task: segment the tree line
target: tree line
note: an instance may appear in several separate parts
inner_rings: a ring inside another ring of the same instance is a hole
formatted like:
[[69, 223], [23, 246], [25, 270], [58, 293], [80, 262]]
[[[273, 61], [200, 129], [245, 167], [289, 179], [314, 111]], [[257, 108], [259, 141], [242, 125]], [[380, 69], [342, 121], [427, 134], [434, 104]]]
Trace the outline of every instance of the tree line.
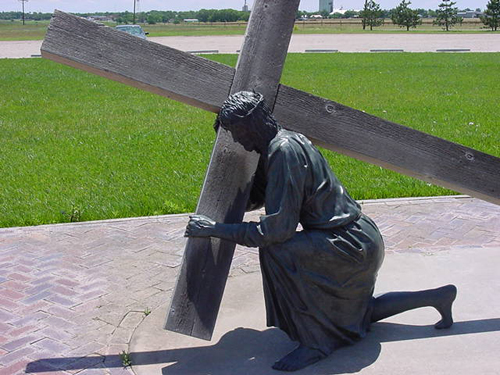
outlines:
[[[330, 13], [325, 10], [317, 12], [298, 11], [296, 18], [304, 20], [310, 18], [314, 15], [321, 15], [323, 19], [341, 19], [360, 18], [362, 11], [350, 10], [346, 10], [341, 13], [340, 12]], [[420, 8], [414, 10], [416, 10], [420, 17], [425, 18], [435, 18], [437, 14], [436, 10]], [[381, 18], [391, 18], [392, 9], [381, 9]]]
[[[389, 15], [379, 7], [381, 6], [373, 0], [365, 0], [363, 10], [359, 12], [359, 16], [362, 20], [363, 29], [381, 26], [384, 22], [385, 18], [390, 18], [394, 24], [398, 25], [407, 29], [415, 28], [422, 23], [422, 14], [420, 9], [410, 9], [411, 1], [404, 0], [395, 8], [389, 11]], [[440, 4], [434, 15], [434, 23], [443, 27], [444, 30], [448, 31], [457, 24], [462, 23], [463, 19], [458, 16], [458, 8], [455, 7], [456, 3], [450, 0], [443, 0]], [[494, 31], [497, 31], [500, 21], [500, 0], [489, 0], [484, 13], [480, 18], [483, 23]]]
[[[37, 21], [46, 20], [50, 20], [52, 16], [52, 13], [44, 13], [34, 12], [32, 13], [25, 13], [25, 19], [28, 20], [33, 20]], [[13, 11], [8, 11], [10, 12], [0, 12], [0, 20], [17, 20], [22, 19], [23, 15], [21, 11], [17, 12]]]
[[[232, 9], [202, 9], [198, 11], [159, 11], [155, 10], [146, 12], [139, 12], [135, 14], [135, 21], [141, 23], [147, 23], [151, 24], [162, 23], [179, 23], [186, 19], [196, 19], [201, 22], [227, 22], [248, 21], [250, 12], [239, 11]], [[111, 18], [118, 23], [131, 24], [134, 20], [134, 16], [133, 12], [126, 11], [124, 12], [105, 12], [83, 13], [75, 13], [75, 15], [83, 17], [100, 16], [105, 16]], [[25, 19], [38, 21], [43, 20], [50, 20], [52, 13], [42, 13], [34, 12], [25, 14]], [[22, 18], [22, 11], [15, 12], [0, 12], [0, 20], [16, 20]]]
[[[325, 18], [347, 18], [360, 17], [363, 29], [381, 26], [385, 19], [391, 19], [393, 23], [409, 30], [416, 27], [422, 23], [422, 18], [433, 17], [435, 23], [447, 31], [455, 25], [462, 22], [462, 18], [458, 16], [458, 9], [452, 0], [443, 0], [437, 10], [410, 9], [411, 1], [403, 0], [396, 8], [389, 10], [384, 10], [373, 0], [365, 0], [363, 9], [359, 12], [349, 10], [343, 13], [336, 13], [330, 14], [326, 11], [319, 12]], [[227, 22], [248, 21], [250, 13], [231, 9], [202, 9], [198, 11], [157, 11], [141, 12], [134, 14], [128, 11], [116, 13], [107, 12], [93, 13], [82, 13], [76, 14], [83, 17], [96, 16], [106, 16], [112, 18], [118, 23], [128, 24], [133, 22], [153, 24], [160, 23], [179, 23], [186, 19], [195, 19], [201, 22]], [[500, 0], [489, 0], [481, 20], [485, 25], [495, 31], [499, 28], [500, 21]], [[25, 18], [29, 20], [50, 20], [52, 13], [45, 13], [36, 12], [26, 14]], [[0, 20], [13, 20], [22, 18], [22, 12], [0, 12]], [[297, 11], [296, 19], [303, 19], [319, 13]]]
[[[183, 11], [179, 12], [173, 11], [157, 11], [141, 12], [136, 15], [136, 19], [141, 23], [146, 23], [151, 24], [172, 22], [173, 23], [179, 23], [186, 19], [195, 19], [201, 22], [227, 22], [248, 21], [250, 13], [231, 9], [202, 9], [198, 11]], [[131, 19], [130, 18], [131, 14], [122, 14], [115, 20], [120, 23], [130, 23]]]

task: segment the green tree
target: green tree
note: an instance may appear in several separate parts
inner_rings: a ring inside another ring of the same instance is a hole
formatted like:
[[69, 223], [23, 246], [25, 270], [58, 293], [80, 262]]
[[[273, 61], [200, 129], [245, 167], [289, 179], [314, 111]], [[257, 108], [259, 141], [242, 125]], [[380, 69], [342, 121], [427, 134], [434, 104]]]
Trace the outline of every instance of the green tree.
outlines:
[[297, 10], [296, 14], [296, 18], [297, 20], [304, 17], [307, 17], [307, 12], [302, 10]]
[[357, 12], [353, 10], [347, 10], [342, 17], [343, 18], [353, 18], [358, 15], [358, 12]]
[[330, 18], [330, 13], [326, 10], [322, 10], [318, 13], [324, 18], [322, 19], [326, 19]]
[[391, 18], [393, 23], [398, 25], [401, 27], [406, 27], [407, 31], [409, 31], [410, 27], [416, 28], [416, 26], [421, 24], [422, 21], [417, 10], [413, 10], [408, 7], [411, 3], [410, 1], [406, 2], [407, 1], [403, 0], [396, 8], [392, 10], [391, 14]]
[[177, 18], [181, 21], [185, 19], [196, 19], [197, 17], [197, 12], [195, 11], [179, 11], [181, 12], [176, 12], [176, 18]]
[[380, 9], [380, 5], [376, 3], [372, 0], [365, 0], [364, 8], [360, 13], [360, 17], [362, 18], [362, 22], [363, 30], [365, 30], [368, 25], [372, 31], [374, 26], [375, 27], [382, 25], [384, 21], [382, 17], [383, 11]]
[[119, 17], [116, 18], [116, 22], [118, 23], [122, 23], [129, 24], [133, 23], [133, 14], [127, 11], [120, 13]]
[[444, 27], [442, 28], [447, 31], [456, 24], [461, 23], [463, 19], [457, 15], [458, 11], [458, 7], [452, 7], [457, 3], [450, 0], [443, 0], [439, 7], [436, 11], [437, 15], [436, 19], [434, 23]]
[[500, 0], [490, 0], [487, 5], [484, 13], [485, 15], [481, 17], [481, 20], [484, 24], [492, 29], [492, 31], [496, 31], [500, 25]]
[[221, 9], [217, 11], [218, 18], [218, 22], [234, 22], [238, 21], [239, 17], [239, 11], [232, 9]]
[[[152, 24], [161, 23], [162, 21], [162, 12], [153, 10], [148, 13], [146, 19], [148, 24]], [[138, 17], [139, 21], [140, 23], [141, 21], [141, 17]]]
[[198, 10], [197, 19], [201, 22], [209, 22], [213, 12], [213, 10], [203, 9]]
[[249, 12], [240, 12], [240, 16], [239, 20], [244, 21], [249, 21], [249, 18], [251, 13]]
[[428, 17], [435, 18], [437, 17], [437, 10], [435, 10], [429, 9], [428, 12]]
[[[140, 12], [136, 14], [136, 18], [138, 23], [141, 24], [145, 23], [147, 19], [147, 14], [144, 12]], [[157, 18], [157, 22], [161, 22], [161, 16], [158, 20]]]

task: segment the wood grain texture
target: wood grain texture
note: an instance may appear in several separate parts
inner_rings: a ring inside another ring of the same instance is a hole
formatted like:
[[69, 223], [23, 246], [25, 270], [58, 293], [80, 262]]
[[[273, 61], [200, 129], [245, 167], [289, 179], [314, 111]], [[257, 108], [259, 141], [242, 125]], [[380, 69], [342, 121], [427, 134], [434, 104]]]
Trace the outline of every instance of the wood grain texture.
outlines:
[[279, 91], [274, 112], [275, 117], [283, 127], [302, 133], [319, 145], [337, 152], [393, 170], [397, 172], [452, 189], [500, 205], [500, 158], [379, 118], [326, 99], [320, 98], [292, 88], [282, 85]]
[[42, 57], [102, 76], [117, 81], [210, 111], [217, 112], [228, 95], [234, 76], [234, 68], [136, 37], [124, 32], [62, 12], [56, 11], [51, 21], [44, 41], [41, 48]]
[[[211, 338], [229, 271], [235, 247], [234, 243], [217, 239], [198, 239], [188, 239], [182, 266], [165, 326], [169, 330], [205, 339]], [[299, 4], [298, 0], [259, 0], [254, 3], [251, 15], [230, 93], [246, 90], [254, 90], [263, 94], [268, 104], [272, 109], [277, 92], [293, 28], [295, 15]], [[240, 145], [235, 143], [227, 131], [220, 128], [198, 205], [197, 213], [206, 215], [220, 222], [233, 223], [242, 221], [252, 182], [252, 178], [258, 163], [258, 154], [246, 152]]]

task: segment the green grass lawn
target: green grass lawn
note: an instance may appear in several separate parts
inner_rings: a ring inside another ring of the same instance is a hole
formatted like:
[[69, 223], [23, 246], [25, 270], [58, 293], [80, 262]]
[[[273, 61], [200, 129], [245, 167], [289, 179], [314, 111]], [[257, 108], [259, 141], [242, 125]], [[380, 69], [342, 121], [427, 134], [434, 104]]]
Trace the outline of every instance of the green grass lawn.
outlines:
[[[187, 212], [194, 211], [215, 137], [212, 126], [215, 115], [48, 61], [36, 59], [3, 59], [0, 65], [0, 227]], [[500, 84], [500, 53], [481, 54], [292, 54], [288, 57], [282, 82], [367, 112], [495, 155], [500, 157], [500, 116], [497, 91]], [[326, 156], [335, 171], [356, 199], [451, 194], [447, 190], [333, 153], [325, 151]], [[236, 55], [212, 55], [212, 59], [234, 66]]]
[[[440, 26], [429, 24], [425, 24], [413, 29], [408, 32], [398, 26], [388, 22], [380, 27], [376, 27], [371, 31], [362, 29], [360, 20], [345, 20], [342, 22], [331, 23], [318, 21], [312, 22], [303, 22], [297, 21], [294, 28], [294, 34], [321, 34], [354, 33], [439, 33], [444, 32]], [[214, 35], [243, 35], [246, 29], [246, 23], [241, 22], [236, 24], [219, 25], [201, 24], [195, 23], [167, 24], [143, 25], [144, 29], [149, 32], [151, 37], [160, 36], [177, 36], [182, 35], [191, 36]], [[483, 24], [472, 23], [465, 23], [452, 29], [449, 33], [482, 33], [489, 31], [482, 28]]]
[[[331, 24], [319, 21], [305, 23], [298, 21], [294, 28], [294, 33], [299, 34], [319, 34], [342, 33], [440, 33], [444, 32], [441, 27], [430, 24], [425, 24], [413, 29], [408, 32], [401, 28], [388, 22], [382, 26], [376, 28], [372, 31], [368, 30], [363, 30], [358, 20], [345, 20], [341, 23]], [[216, 24], [190, 23], [170, 24], [156, 24], [152, 25], [146, 24], [142, 25], [145, 30], [150, 33], [149, 37], [166, 36], [193, 36], [216, 35], [244, 35], [246, 28], [246, 22], [237, 22], [239, 23]], [[25, 40], [40, 40], [44, 38], [49, 21], [29, 21], [23, 26], [21, 21], [0, 21], [0, 41]], [[466, 22], [455, 27], [447, 33], [488, 33], [490, 29], [484, 29], [482, 23], [476, 23]], [[108, 26], [114, 27], [117, 24], [107, 23]]]
[[21, 21], [10, 21], [0, 20], [0, 41], [12, 41], [35, 40], [40, 40], [44, 38], [46, 33], [47, 28], [49, 24], [49, 21], [27, 21], [24, 26]]

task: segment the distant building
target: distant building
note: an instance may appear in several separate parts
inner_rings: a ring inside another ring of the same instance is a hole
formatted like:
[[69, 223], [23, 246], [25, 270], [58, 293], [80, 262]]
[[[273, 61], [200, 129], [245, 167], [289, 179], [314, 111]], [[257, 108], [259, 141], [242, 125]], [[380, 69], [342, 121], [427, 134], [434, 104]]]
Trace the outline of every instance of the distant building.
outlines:
[[342, 15], [344, 15], [347, 11], [347, 9], [343, 9], [343, 7], [339, 8], [341, 9], [333, 9], [331, 13], [332, 15], [336, 13], [338, 13]]
[[319, 0], [319, 11], [326, 11], [330, 14], [333, 10], [333, 0]]
[[[329, 14], [333, 15], [337, 13], [338, 14], [344, 15], [346, 12], [351, 11], [349, 12], [354, 12], [358, 13], [362, 11], [361, 10], [347, 9], [343, 9], [343, 7], [342, 7], [338, 9], [333, 9], [331, 13]], [[356, 18], [358, 16], [356, 15], [352, 16]]]
[[457, 16], [464, 18], [478, 18], [484, 15], [482, 12], [474, 11], [459, 11], [457, 14]]
[[87, 19], [91, 21], [98, 22], [110, 22], [114, 21], [112, 17], [110, 16], [103, 16], [91, 15], [93, 16], [88, 16]]
[[243, 5], [242, 11], [245, 12], [249, 12], [249, 8], [247, 4], [246, 0], [245, 0], [244, 7]]
[[199, 20], [197, 19], [184, 19], [183, 21], [188, 23], [192, 23], [199, 22]]

